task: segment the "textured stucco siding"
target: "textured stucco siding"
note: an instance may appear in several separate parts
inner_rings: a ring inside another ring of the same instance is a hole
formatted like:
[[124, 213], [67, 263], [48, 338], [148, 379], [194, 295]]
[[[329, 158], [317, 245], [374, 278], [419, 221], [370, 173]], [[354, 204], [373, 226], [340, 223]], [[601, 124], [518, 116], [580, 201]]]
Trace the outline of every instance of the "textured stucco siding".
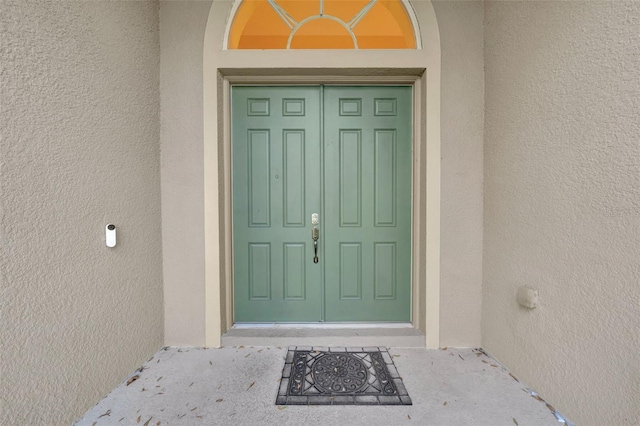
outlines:
[[[620, 1], [546, 2], [486, 2], [486, 81], [484, 252], [483, 346], [570, 419], [580, 425], [640, 425], [640, 203], [640, 3]], [[526, 285], [539, 289], [541, 307], [530, 312], [516, 303], [516, 288]]]
[[[163, 344], [161, 223], [160, 211], [158, 3], [149, 1], [98, 2], [80, 1], [4, 1], [0, 4], [1, 107], [0, 200], [1, 346], [0, 425], [68, 425], [108, 392]], [[105, 247], [105, 224], [114, 223], [118, 228], [118, 245], [112, 249]]]
[[483, 153], [484, 109], [483, 4], [479, 1], [445, 1], [433, 3], [439, 25], [442, 57], [441, 100], [441, 220], [440, 347], [480, 347], [481, 334], [482, 267]]
[[204, 156], [203, 131], [203, 38], [211, 1], [165, 1], [160, 3], [161, 81], [161, 141], [163, 232], [163, 243], [165, 291], [165, 341], [169, 344], [179, 346], [205, 346], [204, 227]]

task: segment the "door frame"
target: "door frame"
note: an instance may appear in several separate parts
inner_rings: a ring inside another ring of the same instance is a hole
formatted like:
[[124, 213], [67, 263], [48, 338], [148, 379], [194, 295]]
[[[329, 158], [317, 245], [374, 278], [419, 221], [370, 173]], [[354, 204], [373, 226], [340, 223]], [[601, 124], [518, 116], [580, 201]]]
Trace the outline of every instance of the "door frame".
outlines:
[[329, 74], [320, 72], [299, 74], [294, 72], [284, 73], [273, 70], [231, 70], [220, 69], [218, 75], [218, 85], [219, 91], [218, 110], [222, 142], [218, 147], [218, 182], [223, 184], [218, 186], [219, 194], [218, 204], [220, 223], [220, 316], [222, 334], [234, 324], [233, 275], [233, 214], [231, 156], [231, 86], [235, 84], [250, 85], [276, 85], [280, 86], [303, 85], [353, 85], [384, 86], [401, 84], [411, 86], [413, 99], [412, 116], [412, 186], [411, 190], [412, 208], [411, 228], [412, 232], [411, 249], [412, 253], [411, 270], [411, 324], [425, 333], [425, 307], [420, 304], [421, 296], [428, 292], [425, 274], [420, 269], [420, 259], [424, 258], [426, 251], [426, 239], [419, 238], [426, 228], [426, 213], [424, 195], [426, 191], [426, 171], [424, 159], [426, 136], [424, 121], [425, 113], [425, 69], [408, 69], [398, 70], [394, 73], [387, 70], [378, 74], [368, 75], [358, 73], [350, 76]]
[[424, 68], [232, 68], [213, 67], [205, 62], [205, 69], [215, 70], [214, 78], [204, 79], [204, 111], [205, 115], [204, 138], [204, 234], [205, 264], [204, 321], [206, 347], [219, 347], [222, 335], [233, 326], [232, 245], [231, 219], [232, 215], [231, 186], [230, 88], [232, 84], [271, 85], [304, 84], [343, 84], [382, 85], [405, 84], [413, 86], [413, 114], [412, 183], [412, 302], [412, 325], [425, 334], [425, 348], [439, 348], [440, 296], [439, 260], [440, 256], [440, 161], [439, 84], [435, 90], [432, 80], [439, 81], [439, 72], [434, 73]]

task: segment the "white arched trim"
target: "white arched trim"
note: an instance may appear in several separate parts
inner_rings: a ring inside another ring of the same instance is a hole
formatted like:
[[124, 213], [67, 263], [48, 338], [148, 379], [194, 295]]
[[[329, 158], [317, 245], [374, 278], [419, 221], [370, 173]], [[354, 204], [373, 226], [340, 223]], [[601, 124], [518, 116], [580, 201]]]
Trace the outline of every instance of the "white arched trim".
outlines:
[[[216, 1], [212, 2], [205, 32], [203, 52], [204, 174], [204, 248], [205, 264], [204, 289], [205, 293], [204, 312], [204, 338], [206, 347], [220, 347], [221, 335], [232, 325], [231, 266], [230, 254], [231, 240], [230, 166], [229, 83], [266, 84], [339, 82], [355, 84], [389, 84], [413, 81], [415, 102], [414, 125], [414, 168], [420, 188], [414, 189], [413, 202], [424, 215], [413, 228], [415, 241], [426, 240], [417, 251], [414, 243], [413, 271], [421, 282], [413, 290], [412, 308], [414, 314], [413, 323], [425, 332], [425, 347], [438, 348], [440, 339], [440, 110], [441, 55], [439, 33], [435, 12], [430, 1], [411, 2], [417, 22], [422, 31], [422, 51], [412, 49], [398, 50], [241, 50], [228, 51], [221, 49], [227, 33], [219, 30], [226, 27], [238, 6], [228, 1]], [[180, 327], [200, 327], [202, 322], [192, 324], [182, 321]]]
[[227, 50], [228, 48], [230, 31], [236, 16], [238, 10], [243, 0], [234, 0], [233, 5], [229, 13], [228, 17], [226, 21], [225, 29], [222, 46], [222, 50]]
[[413, 29], [415, 41], [416, 41], [416, 50], [423, 50], [422, 40], [419, 23], [414, 10], [409, 0], [401, 0], [409, 17], [411, 21]]
[[[409, 0], [401, 0], [402, 3], [412, 24], [413, 32], [417, 50], [422, 50], [423, 48], [422, 40], [419, 23], [414, 9]], [[228, 15], [225, 26], [225, 30], [222, 43], [222, 50], [228, 50], [229, 35], [237, 12], [243, 0], [234, 0], [232, 7]], [[290, 35], [289, 44], [292, 37]], [[355, 43], [357, 47], [357, 42], [355, 42]], [[351, 30], [350, 32], [353, 36]]]

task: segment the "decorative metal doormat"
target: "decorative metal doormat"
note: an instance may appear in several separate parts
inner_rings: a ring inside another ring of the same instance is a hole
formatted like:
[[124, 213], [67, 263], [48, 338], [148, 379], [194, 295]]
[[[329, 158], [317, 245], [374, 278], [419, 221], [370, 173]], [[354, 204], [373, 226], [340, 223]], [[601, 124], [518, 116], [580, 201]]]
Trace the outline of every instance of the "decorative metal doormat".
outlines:
[[276, 405], [412, 405], [411, 399], [386, 348], [382, 347], [333, 348], [299, 347], [291, 346], [288, 350], [280, 384]]

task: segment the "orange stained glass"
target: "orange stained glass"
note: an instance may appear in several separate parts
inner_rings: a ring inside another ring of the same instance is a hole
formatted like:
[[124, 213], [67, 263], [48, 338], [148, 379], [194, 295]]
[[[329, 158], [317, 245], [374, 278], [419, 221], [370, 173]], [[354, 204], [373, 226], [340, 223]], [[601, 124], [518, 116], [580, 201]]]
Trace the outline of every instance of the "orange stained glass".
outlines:
[[236, 13], [229, 34], [227, 49], [416, 49], [416, 43], [413, 25], [402, 1], [398, 0], [243, 0]]

